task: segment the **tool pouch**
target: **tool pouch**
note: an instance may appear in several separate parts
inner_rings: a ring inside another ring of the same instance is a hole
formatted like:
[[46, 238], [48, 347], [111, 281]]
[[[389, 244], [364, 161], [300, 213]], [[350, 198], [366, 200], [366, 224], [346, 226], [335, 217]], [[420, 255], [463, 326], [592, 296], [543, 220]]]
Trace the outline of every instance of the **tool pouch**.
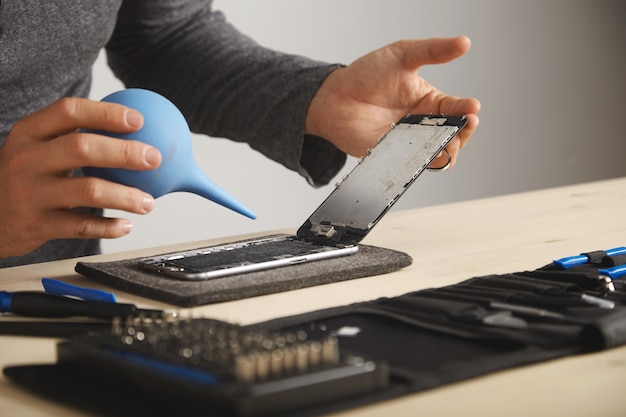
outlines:
[[[133, 415], [158, 415], [174, 412], [187, 415], [317, 415], [390, 399], [501, 370], [583, 353], [608, 349], [626, 344], [626, 286], [622, 279], [605, 280], [598, 272], [604, 268], [624, 264], [626, 259], [620, 256], [610, 257], [600, 251], [588, 254], [591, 262], [565, 270], [552, 263], [532, 271], [474, 277], [454, 285], [422, 290], [391, 298], [385, 298], [302, 314], [231, 329], [246, 337], [259, 334], [268, 351], [256, 352], [248, 369], [237, 368], [237, 352], [228, 367], [210, 369], [194, 351], [201, 334], [216, 334], [216, 322], [196, 320], [187, 330], [179, 324], [168, 330], [164, 340], [154, 344], [160, 351], [147, 349], [136, 334], [141, 331], [143, 340], [155, 336], [151, 332], [170, 325], [155, 323], [142, 329], [132, 322], [118, 324], [112, 335], [84, 336], [58, 344], [58, 363], [46, 366], [24, 366], [4, 369], [8, 377], [38, 392], [85, 407], [96, 404], [95, 411], [113, 411], [119, 415], [130, 410]], [[280, 342], [287, 335], [307, 334], [297, 345], [307, 346], [300, 363], [289, 369]], [[322, 346], [335, 345], [337, 356], [327, 353], [317, 356], [313, 347], [320, 340]], [[64, 398], [60, 391], [73, 391], [72, 399]], [[104, 410], [101, 399], [105, 397], [108, 401]], [[278, 352], [276, 363], [271, 360]]]

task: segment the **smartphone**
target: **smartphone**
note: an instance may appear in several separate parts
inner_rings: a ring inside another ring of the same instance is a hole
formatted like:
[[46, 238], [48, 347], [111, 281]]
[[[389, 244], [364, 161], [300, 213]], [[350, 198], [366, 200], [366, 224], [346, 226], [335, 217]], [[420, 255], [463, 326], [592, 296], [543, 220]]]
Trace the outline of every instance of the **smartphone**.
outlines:
[[339, 183], [321, 205], [317, 207], [300, 227], [295, 235], [273, 235], [250, 240], [149, 257], [139, 261], [139, 267], [173, 278], [191, 280], [202, 280], [286, 266], [353, 254], [358, 251], [358, 244], [382, 218], [401, 196], [466, 124], [466, 117], [459, 116], [408, 115], [395, 124]]

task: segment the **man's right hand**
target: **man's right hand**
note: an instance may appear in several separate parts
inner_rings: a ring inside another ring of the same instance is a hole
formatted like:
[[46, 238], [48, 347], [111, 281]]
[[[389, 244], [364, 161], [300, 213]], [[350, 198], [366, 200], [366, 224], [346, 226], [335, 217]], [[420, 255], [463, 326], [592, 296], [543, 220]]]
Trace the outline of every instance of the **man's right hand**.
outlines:
[[125, 133], [140, 130], [144, 119], [139, 112], [118, 104], [98, 102], [80, 98], [64, 98], [23, 118], [14, 125], [0, 151], [0, 195], [2, 199], [0, 206], [0, 257], [24, 255], [49, 240], [63, 238], [116, 238], [128, 234], [133, 226], [128, 220], [119, 218], [106, 218], [70, 211], [73, 207], [89, 207], [114, 209], [141, 214], [151, 212], [155, 200], [143, 191], [94, 177], [70, 177], [72, 170], [87, 166], [148, 170], [158, 168], [162, 157], [156, 148], [137, 141], [125, 140], [79, 131], [85, 129]]

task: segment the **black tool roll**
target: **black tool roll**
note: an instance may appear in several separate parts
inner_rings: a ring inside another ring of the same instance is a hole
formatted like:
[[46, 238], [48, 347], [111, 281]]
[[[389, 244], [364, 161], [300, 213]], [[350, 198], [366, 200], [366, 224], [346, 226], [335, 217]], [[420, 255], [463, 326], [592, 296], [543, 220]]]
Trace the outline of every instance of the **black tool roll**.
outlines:
[[81, 336], [59, 344], [57, 364], [6, 368], [4, 373], [16, 382], [58, 401], [70, 402], [103, 415], [290, 415], [318, 415], [396, 397], [496, 371], [564, 356], [612, 348], [626, 343], [626, 286], [615, 270], [626, 263], [623, 255], [609, 256], [604, 250], [585, 254], [587, 261], [566, 269], [555, 262], [533, 271], [475, 277], [454, 285], [417, 291], [403, 295], [281, 318], [248, 326], [239, 326], [208, 319], [166, 318], [154, 321], [138, 317], [116, 321], [111, 333]]

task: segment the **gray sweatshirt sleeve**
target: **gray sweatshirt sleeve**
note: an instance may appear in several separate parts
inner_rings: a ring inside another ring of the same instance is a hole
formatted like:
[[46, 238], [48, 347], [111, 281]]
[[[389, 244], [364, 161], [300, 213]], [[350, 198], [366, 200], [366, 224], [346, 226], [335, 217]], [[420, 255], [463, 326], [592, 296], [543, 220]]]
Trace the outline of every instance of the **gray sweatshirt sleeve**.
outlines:
[[313, 185], [324, 185], [333, 178], [345, 163], [346, 156], [323, 138], [303, 135], [303, 127], [309, 103], [326, 76], [338, 66], [278, 52], [262, 47], [230, 25], [221, 13], [212, 9], [210, 0], [125, 0], [119, 11], [116, 28], [107, 46], [108, 62], [115, 74], [129, 87], [140, 87], [159, 92], [175, 103], [184, 114], [193, 132], [245, 142], [268, 157], [301, 174]]

